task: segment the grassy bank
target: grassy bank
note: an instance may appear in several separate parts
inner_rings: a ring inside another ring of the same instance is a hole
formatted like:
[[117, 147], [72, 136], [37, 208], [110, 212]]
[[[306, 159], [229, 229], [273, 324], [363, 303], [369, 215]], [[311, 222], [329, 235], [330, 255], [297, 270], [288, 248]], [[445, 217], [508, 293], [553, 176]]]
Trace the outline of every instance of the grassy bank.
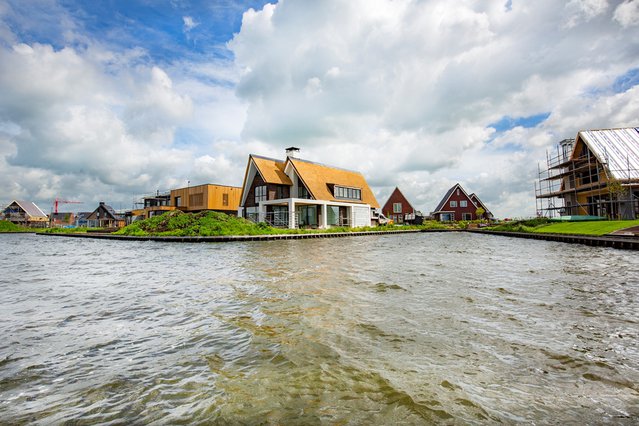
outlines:
[[81, 233], [85, 233], [93, 231], [98, 232], [102, 229], [98, 228], [88, 228], [84, 227], [66, 228], [54, 227], [56, 228], [51, 228], [41, 229], [37, 231], [38, 233], [51, 234], [64, 234]]
[[25, 233], [34, 232], [34, 230], [30, 228], [23, 227], [15, 224], [9, 221], [1, 220], [0, 221], [0, 233]]
[[512, 222], [488, 228], [495, 231], [541, 233], [583, 235], [600, 236], [605, 235], [618, 230], [635, 226], [639, 226], [639, 220], [619, 221], [572, 222], [551, 222], [547, 219], [541, 218], [522, 221]]
[[445, 227], [437, 222], [431, 222], [418, 226], [390, 226], [353, 228], [343, 227], [335, 227], [323, 230], [313, 229], [284, 229], [271, 227], [264, 223], [257, 224], [242, 218], [215, 212], [204, 212], [193, 214], [185, 213], [178, 211], [172, 211], [162, 215], [136, 222], [116, 232], [115, 235], [146, 236], [218, 236], [241, 235], [264, 235], [339, 232], [348, 232], [406, 230], [437, 229]]

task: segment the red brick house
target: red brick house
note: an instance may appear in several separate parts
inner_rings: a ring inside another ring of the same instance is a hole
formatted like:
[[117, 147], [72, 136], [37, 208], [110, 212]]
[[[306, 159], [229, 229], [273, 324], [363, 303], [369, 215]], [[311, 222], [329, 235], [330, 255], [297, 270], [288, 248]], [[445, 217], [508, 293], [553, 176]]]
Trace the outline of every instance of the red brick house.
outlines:
[[415, 220], [415, 210], [411, 204], [397, 187], [396, 187], [385, 204], [382, 209], [382, 213], [388, 218], [399, 224], [409, 221]]
[[[435, 220], [442, 221], [451, 221], [474, 220], [478, 219], [476, 213], [478, 206], [470, 195], [457, 183], [447, 192], [431, 215]], [[482, 205], [487, 214], [489, 214], [489, 210]], [[475, 200], [480, 200], [476, 195]]]

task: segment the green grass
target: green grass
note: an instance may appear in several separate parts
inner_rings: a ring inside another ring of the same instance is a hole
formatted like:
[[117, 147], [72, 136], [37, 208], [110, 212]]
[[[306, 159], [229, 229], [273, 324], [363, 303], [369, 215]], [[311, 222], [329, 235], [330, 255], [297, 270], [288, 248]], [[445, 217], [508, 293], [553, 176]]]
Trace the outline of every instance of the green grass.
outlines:
[[53, 228], [40, 229], [36, 232], [46, 234], [61, 234], [82, 233], [86, 233], [90, 231], [100, 231], [102, 228], [90, 228], [84, 227], [66, 228], [57, 227]]
[[639, 220], [629, 220], [627, 221], [607, 221], [585, 222], [576, 222], [552, 223], [535, 230], [534, 232], [539, 233], [575, 234], [580, 235], [588, 235], [599, 236], [608, 234], [614, 231], [635, 226], [639, 226]]
[[245, 219], [216, 212], [204, 212], [193, 214], [185, 213], [176, 210], [144, 220], [135, 222], [114, 233], [116, 235], [143, 236], [214, 236], [247, 235], [297, 234], [314, 233], [360, 232], [373, 231], [381, 232], [397, 230], [409, 230], [438, 229], [446, 227], [438, 222], [428, 222], [419, 226], [389, 226], [350, 228], [346, 227], [335, 227], [327, 229], [284, 229], [271, 227], [264, 223], [256, 224]]
[[32, 229], [17, 225], [10, 221], [0, 220], [0, 233], [9, 233], [30, 232], [34, 232], [34, 230]]
[[615, 221], [566, 222], [550, 222], [548, 219], [542, 218], [523, 221], [512, 222], [503, 224], [490, 228], [491, 230], [511, 232], [546, 233], [584, 235], [599, 236], [608, 234], [614, 231], [635, 226], [639, 226], [639, 220]]

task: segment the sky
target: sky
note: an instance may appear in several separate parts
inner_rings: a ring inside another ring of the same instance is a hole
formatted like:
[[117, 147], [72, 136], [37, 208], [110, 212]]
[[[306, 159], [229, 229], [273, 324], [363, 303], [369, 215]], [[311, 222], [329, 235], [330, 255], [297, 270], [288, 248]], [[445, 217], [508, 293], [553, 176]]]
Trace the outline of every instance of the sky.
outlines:
[[500, 1], [462, 0], [282, 0], [273, 4], [260, 0], [102, 0], [0, 0], [0, 205], [7, 205], [14, 199], [31, 200], [50, 213], [55, 198], [83, 203], [61, 205], [64, 211], [93, 211], [101, 200], [117, 209], [129, 209], [145, 194], [204, 183], [241, 186], [249, 153], [283, 159], [286, 146], [300, 147], [300, 158], [359, 171], [365, 176], [381, 205], [397, 186], [418, 210], [429, 214], [449, 188], [459, 182], [470, 193], [475, 191], [497, 218], [535, 216], [534, 184], [540, 164], [561, 139], [576, 137], [578, 130], [639, 126], [639, 0]]

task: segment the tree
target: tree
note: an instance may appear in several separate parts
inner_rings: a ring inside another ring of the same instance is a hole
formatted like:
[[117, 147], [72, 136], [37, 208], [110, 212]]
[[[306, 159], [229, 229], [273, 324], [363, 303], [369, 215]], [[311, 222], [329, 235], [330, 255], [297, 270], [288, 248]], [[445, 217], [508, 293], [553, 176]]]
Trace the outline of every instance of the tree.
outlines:
[[485, 213], [485, 209], [481, 208], [483, 207], [478, 207], [475, 212], [477, 219], [482, 220]]

